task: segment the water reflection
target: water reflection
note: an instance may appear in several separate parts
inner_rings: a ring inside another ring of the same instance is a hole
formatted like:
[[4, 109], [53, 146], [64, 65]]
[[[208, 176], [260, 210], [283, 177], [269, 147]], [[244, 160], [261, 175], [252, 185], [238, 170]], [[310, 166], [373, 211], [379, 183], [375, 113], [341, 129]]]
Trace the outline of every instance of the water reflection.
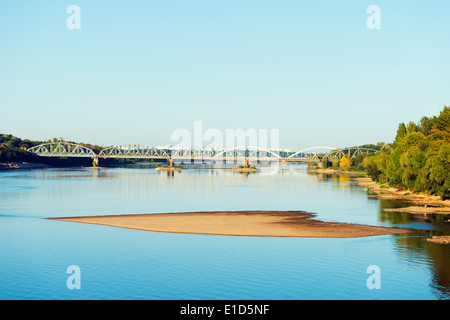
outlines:
[[450, 246], [428, 242], [426, 242], [425, 249], [426, 252], [429, 257], [432, 264], [432, 268], [433, 276], [431, 280], [432, 282], [431, 286], [438, 294], [439, 298], [444, 299], [448, 299], [450, 295]]
[[[181, 211], [262, 209], [271, 210], [307, 210], [337, 221], [350, 222], [354, 219], [365, 224], [369, 216], [378, 225], [413, 228], [415, 233], [386, 238], [391, 254], [406, 267], [398, 272], [407, 273], [408, 269], [418, 269], [430, 274], [430, 279], [425, 280], [436, 296], [443, 298], [450, 298], [450, 246], [431, 243], [426, 240], [434, 235], [450, 235], [450, 224], [446, 222], [447, 217], [440, 215], [430, 215], [426, 217], [399, 212], [385, 212], [386, 208], [397, 208], [409, 205], [405, 201], [370, 198], [371, 192], [355, 184], [350, 175], [336, 174], [319, 174], [309, 171], [302, 165], [282, 165], [276, 170], [264, 170], [245, 174], [232, 171], [230, 166], [199, 165], [186, 167], [181, 171], [156, 171], [154, 165], [102, 169], [57, 169], [28, 171], [2, 174], [0, 182], [0, 213], [26, 217], [32, 216], [41, 217], [83, 215], [172, 212]], [[302, 245], [307, 241], [311, 248], [325, 242], [315, 239], [289, 241], [295, 248], [295, 254], [310, 247]], [[342, 248], [343, 243], [362, 245], [366, 239], [345, 242], [332, 240], [327, 243], [331, 253]], [[306, 259], [314, 260], [317, 253], [326, 259], [330, 258], [329, 253], [311, 251], [301, 252]], [[343, 266], [351, 266], [351, 259], [367, 258], [349, 254], [350, 259], [336, 258]], [[386, 246], [386, 242], [375, 237], [366, 241], [373, 241], [376, 248]], [[284, 246], [287, 241], [278, 239], [263, 239], [269, 246], [273, 240]], [[282, 247], [287, 253], [279, 258], [296, 257], [286, 247]], [[267, 255], [278, 254], [280, 247], [274, 245], [275, 249]], [[240, 239], [218, 239], [229, 244]], [[202, 237], [186, 237], [194, 243]], [[265, 268], [277, 269], [265, 260]], [[332, 270], [324, 268], [320, 272], [328, 275]], [[261, 247], [255, 238], [255, 248]], [[177, 246], [167, 246], [167, 251]], [[318, 265], [310, 265], [313, 270]], [[399, 290], [409, 289], [402, 286]]]
[[443, 234], [440, 232], [417, 229], [412, 235], [395, 237], [395, 252], [401, 257], [401, 261], [410, 267], [414, 267], [418, 265], [428, 265], [431, 272], [430, 282], [430, 287], [438, 298], [447, 300], [450, 295], [450, 246], [428, 242], [426, 239], [431, 237], [432, 235]]
[[340, 188], [348, 188], [352, 185], [348, 183], [352, 180], [352, 176], [348, 174], [340, 174], [334, 173], [336, 174], [324, 173], [317, 173], [312, 170], [307, 170], [307, 174], [315, 177], [317, 182], [325, 182], [333, 184], [335, 187]]
[[[428, 242], [427, 239], [435, 236], [450, 235], [450, 230], [449, 215], [437, 214], [429, 214], [425, 216], [418, 214], [412, 214], [405, 212], [393, 212], [383, 210], [389, 209], [406, 207], [412, 205], [403, 200], [388, 199], [378, 199], [373, 192], [369, 190], [367, 194], [369, 200], [378, 202], [378, 218], [380, 222], [389, 226], [395, 226], [414, 230], [413, 234], [407, 235], [395, 236], [395, 251], [401, 258], [404, 263], [413, 266], [418, 264], [424, 264], [428, 265], [432, 273], [430, 286], [437, 297], [441, 299], [447, 299], [450, 295], [450, 246]], [[340, 189], [348, 188], [354, 185], [351, 181], [355, 176], [344, 174], [330, 174], [316, 173], [312, 171], [308, 171], [308, 175], [316, 176], [316, 181], [320, 183], [329, 183]], [[356, 186], [361, 191], [361, 186]]]
[[252, 174], [256, 174], [256, 172], [236, 172], [236, 174], [240, 174], [243, 178], [248, 178], [248, 176]]
[[395, 249], [397, 254], [401, 256], [403, 262], [413, 265], [419, 263], [425, 263], [429, 265], [432, 272], [431, 282], [430, 286], [436, 295], [440, 298], [448, 298], [450, 294], [450, 246], [441, 244], [432, 243], [426, 240], [435, 236], [450, 235], [450, 226], [448, 222], [448, 215], [437, 214], [424, 216], [402, 212], [394, 212], [386, 211], [383, 209], [399, 208], [409, 206], [408, 202], [400, 200], [393, 200], [379, 199], [379, 219], [384, 222], [388, 222], [392, 225], [396, 225], [414, 230], [413, 235], [397, 237], [395, 239], [396, 244]]

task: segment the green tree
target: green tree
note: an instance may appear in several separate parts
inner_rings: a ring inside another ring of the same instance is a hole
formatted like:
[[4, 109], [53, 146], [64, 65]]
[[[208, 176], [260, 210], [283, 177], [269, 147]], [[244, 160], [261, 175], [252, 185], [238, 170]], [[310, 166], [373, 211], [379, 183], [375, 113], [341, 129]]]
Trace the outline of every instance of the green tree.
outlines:
[[420, 119], [420, 130], [424, 135], [428, 135], [431, 134], [431, 131], [434, 125], [434, 121], [433, 118], [430, 118], [425, 116]]
[[332, 160], [332, 164], [333, 168], [338, 168], [339, 164], [339, 159], [336, 158]]
[[397, 130], [397, 134], [395, 140], [395, 142], [397, 142], [406, 135], [406, 127], [405, 123], [400, 123]]
[[407, 134], [411, 133], [416, 132], [418, 131], [418, 127], [417, 126], [414, 122], [410, 121], [407, 126], [406, 130]]
[[386, 174], [388, 178], [389, 183], [393, 185], [394, 186], [398, 186], [398, 187], [402, 186], [402, 170], [401, 166], [400, 159], [402, 153], [400, 149], [396, 148], [390, 153], [390, 160], [386, 168]]
[[434, 127], [436, 129], [441, 131], [445, 131], [449, 132], [450, 130], [450, 107], [446, 106], [444, 106], [444, 108], [437, 117], [433, 117]]
[[354, 156], [356, 157], [354, 157], [351, 165], [355, 167], [359, 167], [361, 165], [362, 168], [362, 162], [364, 158], [363, 154], [359, 153]]
[[325, 156], [322, 160], [322, 166], [323, 168], [327, 168], [328, 166], [328, 160]]
[[434, 192], [442, 197], [442, 199], [450, 199], [450, 144], [443, 144], [440, 148], [437, 155], [429, 159], [430, 177], [431, 182], [433, 186]]
[[377, 162], [377, 158], [380, 156], [378, 155], [374, 156], [370, 156], [366, 158], [365, 164], [366, 166], [366, 170], [368, 174], [374, 181], [379, 182], [380, 182], [380, 177], [382, 173], [382, 171], [378, 169]]

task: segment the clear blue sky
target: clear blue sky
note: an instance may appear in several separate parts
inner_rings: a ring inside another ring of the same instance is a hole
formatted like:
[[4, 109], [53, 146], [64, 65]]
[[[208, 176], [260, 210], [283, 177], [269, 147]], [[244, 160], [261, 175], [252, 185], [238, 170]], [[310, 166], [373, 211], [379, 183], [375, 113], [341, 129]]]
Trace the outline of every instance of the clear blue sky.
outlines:
[[[107, 145], [130, 143], [157, 145], [169, 144], [171, 133], [178, 128], [193, 129], [194, 120], [202, 120], [204, 129], [280, 129], [280, 145], [300, 148], [322, 145], [338, 147], [393, 140], [399, 122], [417, 121], [424, 115], [437, 115], [444, 105], [450, 104], [450, 1], [384, 1], [345, 0], [341, 1], [259, 0], [156, 0], [102, 1], [58, 0], [24, 1], [1, 1], [0, 11], [0, 132], [37, 140], [61, 137], [71, 140]], [[70, 30], [66, 27], [67, 7], [74, 4], [81, 8], [81, 30]], [[381, 30], [370, 30], [366, 27], [367, 7], [374, 4], [381, 8]]]

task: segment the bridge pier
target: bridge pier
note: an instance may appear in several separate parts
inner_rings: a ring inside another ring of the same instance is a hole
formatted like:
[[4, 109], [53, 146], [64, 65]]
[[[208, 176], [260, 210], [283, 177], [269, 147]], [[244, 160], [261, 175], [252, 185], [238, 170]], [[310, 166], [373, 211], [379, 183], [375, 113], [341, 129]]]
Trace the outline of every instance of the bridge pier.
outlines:
[[98, 157], [94, 157], [93, 160], [93, 165], [94, 167], [98, 167], [99, 165], [99, 157], [97, 156]]
[[172, 167], [173, 165], [173, 160], [170, 156], [167, 160], [167, 165]]

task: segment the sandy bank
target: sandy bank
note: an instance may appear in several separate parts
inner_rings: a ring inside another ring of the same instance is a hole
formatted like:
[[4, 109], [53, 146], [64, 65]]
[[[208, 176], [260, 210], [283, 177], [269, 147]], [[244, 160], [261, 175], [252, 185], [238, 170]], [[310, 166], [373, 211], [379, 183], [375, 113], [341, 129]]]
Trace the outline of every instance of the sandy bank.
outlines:
[[240, 236], [297, 237], [347, 238], [407, 233], [411, 232], [406, 229], [324, 222], [312, 219], [315, 215], [301, 211], [237, 211], [233, 212], [205, 212], [183, 213], [153, 214], [123, 215], [83, 217], [51, 218], [55, 220], [94, 224], [158, 232]]
[[450, 244], [450, 236], [433, 236], [433, 237], [426, 240], [429, 242], [431, 242], [441, 244]]
[[379, 184], [375, 182], [370, 178], [356, 178], [352, 180], [358, 181], [358, 185], [362, 186], [376, 194], [370, 197], [381, 199], [402, 200], [415, 205], [408, 207], [393, 209], [384, 209], [385, 211], [398, 212], [406, 212], [416, 214], [450, 214], [450, 200], [443, 200], [438, 196], [430, 195], [391, 187]]
[[384, 211], [391, 212], [405, 212], [415, 214], [425, 214], [423, 215], [432, 214], [450, 214], [450, 207], [425, 207], [415, 206], [411, 206], [409, 207], [400, 208], [392, 209], [384, 209]]
[[232, 171], [239, 172], [255, 172], [260, 171], [260, 169], [254, 168], [233, 168]]

